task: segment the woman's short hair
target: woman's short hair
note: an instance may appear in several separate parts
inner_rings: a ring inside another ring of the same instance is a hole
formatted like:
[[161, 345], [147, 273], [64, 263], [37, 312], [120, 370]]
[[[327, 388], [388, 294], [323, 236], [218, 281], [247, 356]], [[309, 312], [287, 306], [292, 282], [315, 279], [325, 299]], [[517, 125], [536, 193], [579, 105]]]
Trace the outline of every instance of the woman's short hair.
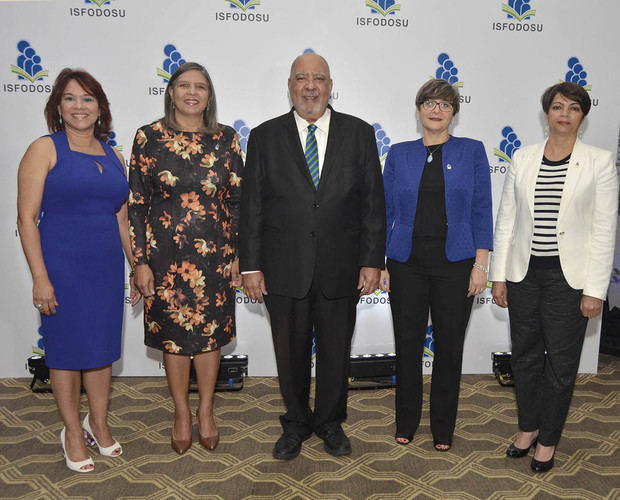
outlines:
[[447, 81], [442, 79], [431, 79], [424, 84], [418, 91], [415, 100], [415, 105], [418, 110], [425, 101], [432, 99], [440, 99], [450, 103], [453, 109], [453, 115], [455, 115], [459, 112], [460, 106], [460, 99], [458, 90], [451, 84]]
[[208, 86], [208, 97], [207, 106], [204, 111], [203, 116], [203, 132], [210, 133], [214, 133], [220, 131], [220, 126], [217, 121], [217, 110], [215, 93], [212, 81], [208, 72], [205, 67], [198, 63], [194, 62], [186, 62], [175, 71], [168, 82], [165, 92], [165, 97], [164, 116], [162, 119], [163, 124], [168, 128], [177, 131], [182, 131], [182, 128], [175, 120], [174, 108], [172, 99], [170, 95], [170, 90], [174, 88], [176, 80], [183, 74], [188, 71], [193, 70], [199, 71], [205, 78]]
[[589, 94], [582, 86], [572, 82], [563, 82], [554, 85], [545, 90], [541, 98], [542, 107], [544, 112], [548, 113], [552, 103], [557, 94], [560, 94], [568, 99], [575, 101], [578, 103], [584, 116], [588, 114], [591, 107], [591, 100]]
[[61, 103], [62, 97], [68, 83], [72, 80], [76, 82], [83, 88], [85, 92], [94, 97], [97, 101], [100, 115], [99, 120], [95, 123], [94, 136], [102, 141], [106, 141], [110, 134], [112, 127], [112, 119], [108, 99], [100, 83], [89, 73], [81, 69], [64, 68], [55, 80], [52, 90], [46, 104], [44, 112], [49, 131], [52, 133], [59, 132], [65, 128], [65, 124], [60, 122], [60, 114], [58, 109]]

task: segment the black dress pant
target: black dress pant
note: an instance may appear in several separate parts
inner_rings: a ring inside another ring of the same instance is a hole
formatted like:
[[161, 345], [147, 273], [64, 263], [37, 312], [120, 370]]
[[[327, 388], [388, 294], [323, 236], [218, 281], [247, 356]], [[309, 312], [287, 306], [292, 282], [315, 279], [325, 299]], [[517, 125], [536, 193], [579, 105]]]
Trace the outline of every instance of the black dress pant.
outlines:
[[434, 239], [414, 245], [413, 257], [406, 264], [388, 259], [387, 265], [390, 276], [390, 302], [394, 327], [396, 354], [396, 435], [414, 435], [420, 423], [423, 394], [422, 359], [430, 309], [435, 345], [430, 400], [430, 413], [431, 429], [434, 439], [446, 444], [451, 443], [456, 420], [461, 372], [464, 339], [474, 297], [467, 298], [470, 276], [474, 258], [452, 263], [445, 258], [445, 241]]
[[[272, 293], [265, 296], [265, 303], [269, 312], [281, 393], [287, 411], [280, 418], [284, 431], [303, 436], [315, 431], [320, 433], [345, 420], [347, 415], [347, 395], [351, 342], [355, 325], [358, 295], [328, 300], [313, 283], [310, 293], [302, 299], [276, 295]], [[312, 335], [314, 330], [316, 344], [316, 390], [314, 412], [309, 405], [309, 397], [311, 378]]]
[[539, 430], [538, 441], [545, 446], [556, 445], [559, 441], [569, 408], [579, 363], [588, 319], [581, 314], [580, 305], [583, 291], [570, 288], [560, 268], [550, 269], [530, 269], [522, 282], [506, 282], [512, 345], [511, 365], [515, 384], [518, 412], [519, 429], [526, 432]]

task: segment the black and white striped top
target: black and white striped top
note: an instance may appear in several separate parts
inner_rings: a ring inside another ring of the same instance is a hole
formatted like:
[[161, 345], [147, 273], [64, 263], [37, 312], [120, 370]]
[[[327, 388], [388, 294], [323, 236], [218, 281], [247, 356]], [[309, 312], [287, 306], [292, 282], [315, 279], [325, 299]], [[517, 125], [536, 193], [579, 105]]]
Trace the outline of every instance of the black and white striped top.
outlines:
[[543, 160], [538, 175], [535, 189], [534, 204], [534, 232], [532, 241], [531, 254], [538, 257], [549, 257], [558, 256], [557, 233], [557, 222], [564, 185], [570, 157], [570, 155], [559, 161], [552, 161], [543, 156]]

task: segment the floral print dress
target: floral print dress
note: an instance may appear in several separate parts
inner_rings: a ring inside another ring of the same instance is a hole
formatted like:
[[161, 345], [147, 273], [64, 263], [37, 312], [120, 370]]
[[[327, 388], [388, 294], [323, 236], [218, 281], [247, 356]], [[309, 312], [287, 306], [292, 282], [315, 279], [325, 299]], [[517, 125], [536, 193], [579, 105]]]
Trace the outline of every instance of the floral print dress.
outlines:
[[215, 350], [230, 342], [235, 337], [235, 290], [231, 283], [231, 267], [236, 254], [239, 213], [241, 175], [243, 166], [238, 136], [232, 128], [224, 126], [215, 134], [174, 131], [166, 128], [160, 120], [137, 130], [134, 141], [129, 172], [131, 190], [129, 204], [130, 234], [135, 265], [148, 264], [153, 272], [155, 281], [155, 295], [144, 300], [145, 345], [170, 353], [191, 354]]

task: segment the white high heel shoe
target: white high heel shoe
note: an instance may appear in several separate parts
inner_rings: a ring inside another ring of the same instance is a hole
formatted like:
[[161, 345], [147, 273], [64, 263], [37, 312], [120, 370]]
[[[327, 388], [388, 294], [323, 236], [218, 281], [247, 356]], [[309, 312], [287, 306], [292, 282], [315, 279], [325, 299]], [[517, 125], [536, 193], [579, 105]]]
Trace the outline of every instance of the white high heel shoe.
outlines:
[[89, 414], [87, 414], [83, 421], [82, 426], [88, 435], [88, 443], [90, 446], [95, 445], [97, 446], [100, 454], [104, 456], [112, 457], [116, 457], [122, 455], [122, 447], [116, 439], [113, 444], [107, 447], [102, 447], [97, 441], [91, 429], [89, 421]]
[[[85, 473], [90, 472], [94, 470], [94, 463], [91, 457], [84, 460], [76, 462], [72, 461], [68, 456], [65, 445], [66, 428], [64, 426], [60, 434], [60, 439], [63, 453], [65, 460], [66, 465], [70, 470], [81, 473]], [[83, 468], [88, 466], [92, 466], [87, 469]]]

